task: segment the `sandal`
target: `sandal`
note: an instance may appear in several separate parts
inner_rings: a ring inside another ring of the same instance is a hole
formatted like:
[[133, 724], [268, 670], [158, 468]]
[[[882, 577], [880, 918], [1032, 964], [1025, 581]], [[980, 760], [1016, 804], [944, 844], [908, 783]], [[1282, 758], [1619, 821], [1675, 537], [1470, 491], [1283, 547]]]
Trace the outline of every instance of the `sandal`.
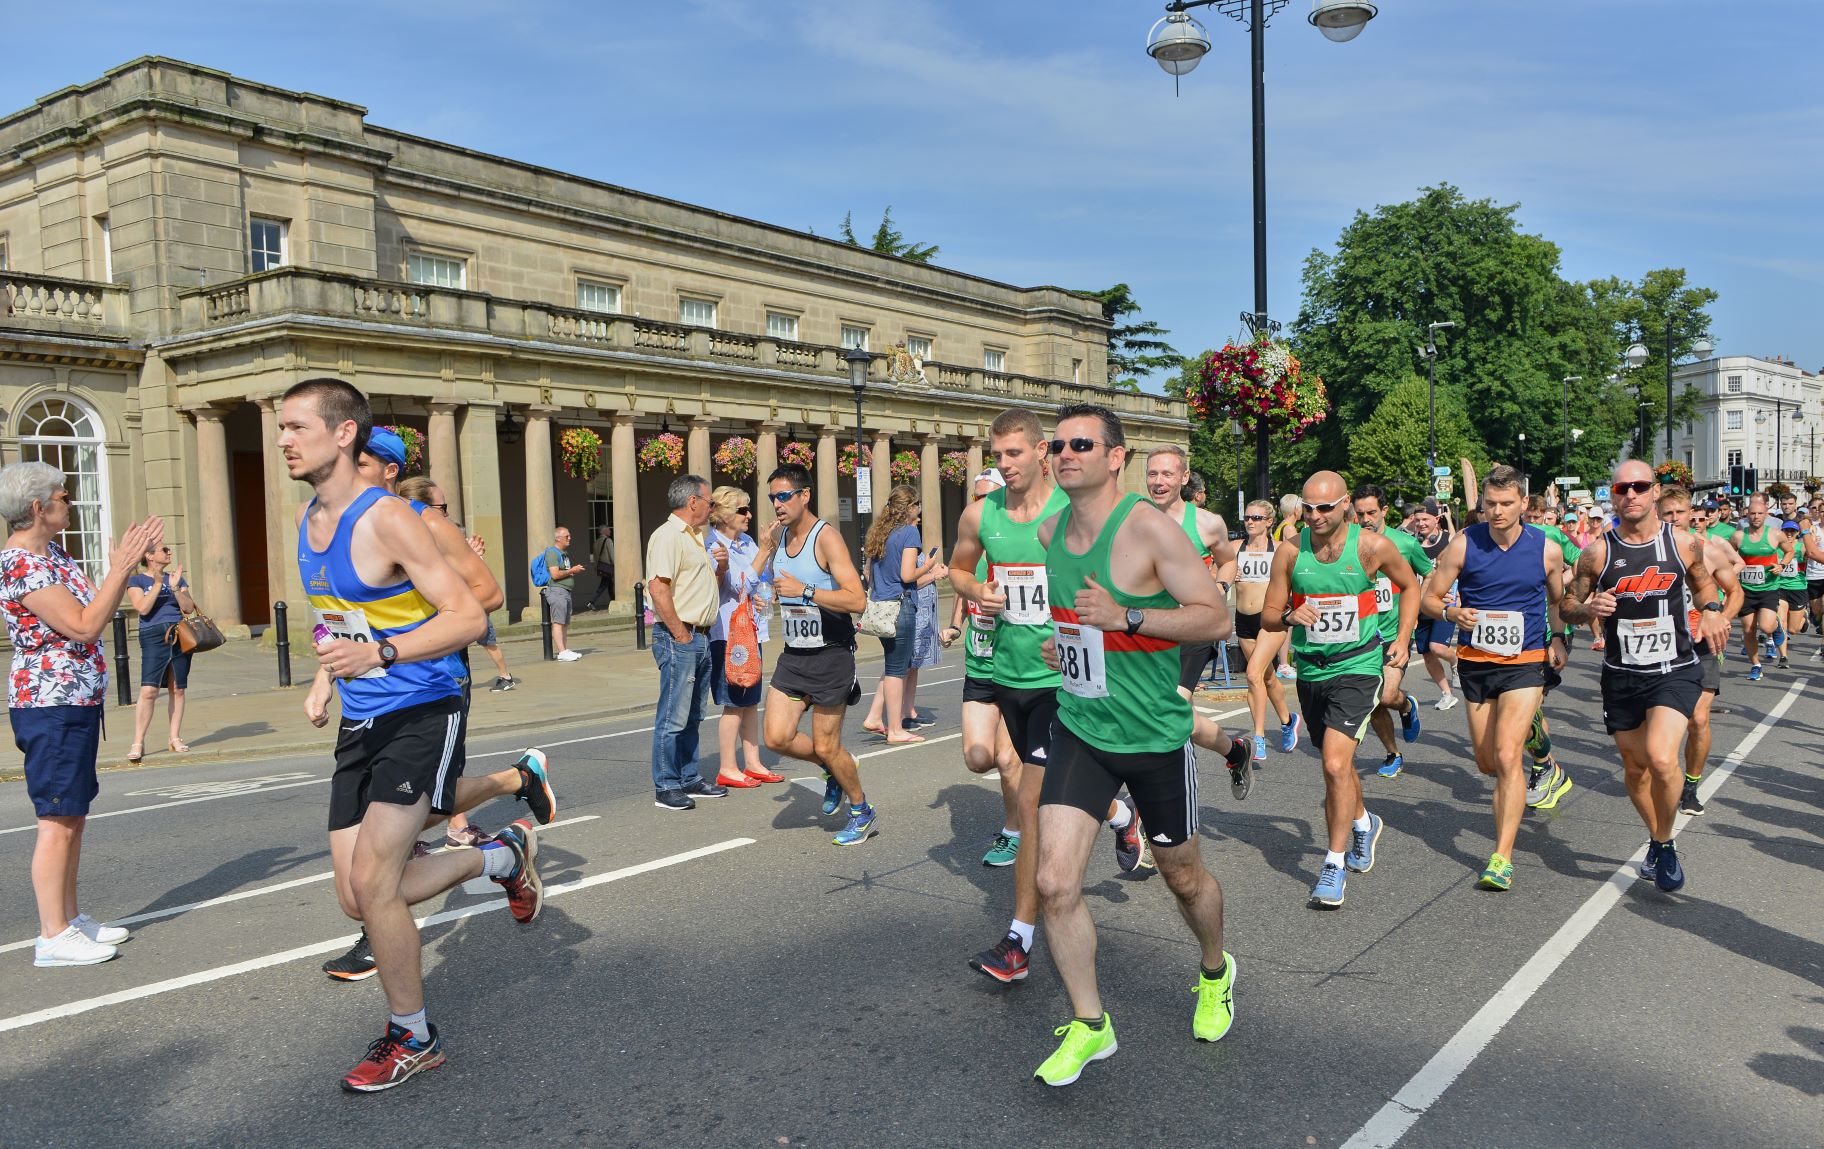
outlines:
[[173, 739], [168, 744], [169, 749], [173, 752], [181, 754], [190, 752], [191, 747], [180, 739]]
[[126, 762], [136, 764], [142, 761], [144, 755], [142, 742], [136, 742], [132, 744], [126, 757]]

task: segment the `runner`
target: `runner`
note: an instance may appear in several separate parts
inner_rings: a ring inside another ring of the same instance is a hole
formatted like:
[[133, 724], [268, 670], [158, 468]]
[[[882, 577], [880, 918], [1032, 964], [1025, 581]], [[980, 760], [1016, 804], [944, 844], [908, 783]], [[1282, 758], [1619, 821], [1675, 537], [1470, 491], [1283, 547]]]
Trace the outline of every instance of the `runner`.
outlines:
[[[1039, 525], [1069, 505], [1067, 496], [1055, 487], [1046, 464], [1046, 445], [1038, 418], [1026, 409], [1009, 409], [990, 424], [990, 444], [1006, 486], [965, 509], [952, 555], [951, 580], [955, 591], [995, 622], [993, 672], [995, 700], [1016, 753], [1022, 760], [1019, 790], [1019, 823], [1025, 834], [1014, 863], [1014, 914], [1006, 933], [994, 946], [970, 959], [970, 967], [1006, 985], [1026, 977], [1040, 905], [1037, 885], [1039, 805], [1057, 705], [1058, 671], [1046, 665], [1040, 651], [1050, 631], [1049, 589], [1043, 548], [1038, 541]], [[1118, 867], [1126, 873], [1139, 869], [1146, 849], [1142, 828], [1130, 804], [1111, 798], [1105, 816], [1114, 836]], [[984, 557], [990, 566], [987, 582], [979, 581], [975, 573]]]
[[1792, 635], [1803, 633], [1809, 605], [1808, 584], [1804, 566], [1806, 551], [1807, 524], [1790, 515], [1781, 524], [1783, 549], [1776, 582], [1781, 597], [1780, 626], [1776, 633], [1777, 667], [1782, 670], [1789, 669], [1788, 649]]
[[1759, 639], [1762, 634], [1773, 636], [1779, 631], [1779, 618], [1785, 598], [1777, 583], [1778, 572], [1792, 549], [1782, 534], [1775, 531], [1768, 521], [1768, 502], [1766, 494], [1756, 493], [1749, 498], [1747, 526], [1732, 532], [1731, 543], [1747, 564], [1739, 574], [1744, 593], [1743, 612], [1746, 652], [1750, 661], [1748, 681], [1759, 681], [1762, 677], [1762, 645]]
[[[1494, 777], [1495, 848], [1478, 879], [1479, 888], [1502, 891], [1512, 888], [1514, 847], [1528, 792], [1521, 751], [1548, 689], [1548, 675], [1562, 668], [1566, 654], [1557, 611], [1563, 593], [1563, 551], [1538, 528], [1521, 522], [1524, 506], [1520, 476], [1511, 466], [1492, 467], [1481, 487], [1481, 521], [1465, 529], [1441, 555], [1424, 591], [1424, 612], [1459, 627], [1459, 676], [1466, 702], [1471, 745], [1480, 772]], [[1549, 808], [1572, 787], [1568, 774], [1554, 764], [1550, 777], [1543, 781], [1541, 808]], [[1454, 582], [1458, 589], [1458, 604], [1446, 608], [1443, 591]]]
[[1055, 1032], [1064, 1040], [1034, 1075], [1051, 1086], [1077, 1081], [1085, 1065], [1116, 1053], [1116, 1034], [1100, 998], [1095, 967], [1095, 929], [1081, 894], [1085, 869], [1104, 809], [1125, 784], [1138, 803], [1159, 867], [1201, 949], [1201, 972], [1191, 1029], [1196, 1040], [1219, 1041], [1233, 1021], [1234, 958], [1223, 951], [1222, 890], [1200, 857], [1192, 706], [1171, 689], [1180, 668], [1179, 643], [1223, 640], [1231, 629], [1225, 602], [1177, 522], [1154, 511], [1139, 495], [1121, 495], [1120, 478], [1127, 452], [1120, 418], [1104, 407], [1075, 404], [1060, 411], [1052, 454], [1070, 505], [1037, 530], [1052, 596], [1053, 635], [1042, 644], [1046, 663], [1061, 669], [1062, 683], [1040, 810], [1040, 877], [1052, 954], [1071, 1001], [1073, 1018]]
[[[1695, 650], [1703, 673], [1702, 691], [1695, 706], [1684, 742], [1684, 781], [1679, 802], [1679, 812], [1696, 816], [1706, 812], [1698, 792], [1712, 740], [1710, 716], [1713, 703], [1720, 690], [1724, 650], [1722, 645], [1713, 650], [1700, 633], [1701, 618], [1694, 602], [1687, 600], [1686, 607]], [[1725, 540], [1709, 536], [1699, 528], [1689, 493], [1680, 486], [1663, 487], [1658, 504], [1660, 516], [1681, 534], [1689, 533], [1700, 540], [1706, 564], [1718, 586], [1724, 619], [1732, 619], [1741, 607], [1742, 593], [1738, 576], [1744, 561]]]
[[[764, 713], [763, 739], [772, 751], [821, 766], [825, 780], [822, 814], [835, 814], [846, 795], [851, 813], [845, 827], [832, 838], [836, 845], [858, 845], [876, 833], [877, 812], [865, 799], [855, 758], [840, 742], [845, 710], [859, 701], [860, 690], [855, 671], [854, 615], [866, 606], [865, 590], [838, 530], [825, 530], [826, 524], [810, 511], [811, 477], [806, 467], [785, 463], [768, 475], [769, 498], [776, 515], [773, 528], [763, 532], [752, 569], [764, 576], [771, 567], [785, 634], [785, 646], [775, 663]], [[811, 731], [808, 736], [799, 729], [806, 710], [811, 711]]]
[[[1559, 798], [1572, 787], [1568, 775], [1558, 765], [1553, 755], [1549, 721], [1545, 713], [1545, 698], [1562, 683], [1561, 669], [1548, 664], [1546, 668], [1544, 696], [1533, 718], [1524, 746], [1531, 759], [1527, 779], [1525, 802], [1528, 808], [1547, 809], [1555, 807]], [[1559, 546], [1564, 562], [1561, 579], [1567, 585], [1582, 550], [1553, 520], [1557, 517], [1541, 495], [1528, 496], [1527, 522], [1538, 527], [1546, 537]], [[1563, 632], [1567, 661], [1575, 629], [1568, 629]]]
[[1261, 614], [1270, 575], [1275, 544], [1270, 536], [1273, 524], [1273, 503], [1258, 499], [1244, 508], [1243, 521], [1246, 536], [1236, 556], [1235, 609], [1234, 629], [1245, 661], [1253, 739], [1252, 752], [1253, 768], [1257, 770], [1267, 757], [1265, 722], [1269, 707], [1280, 722], [1279, 751], [1289, 753], [1296, 749], [1302, 719], [1288, 709], [1283, 682], [1274, 671], [1279, 651], [1286, 645], [1284, 632], [1261, 632]]
[[[1401, 690], [1404, 668], [1384, 665], [1379, 703], [1371, 716], [1371, 724], [1386, 753], [1379, 775], [1386, 778], [1397, 778], [1403, 769], [1403, 756], [1395, 748], [1392, 715], [1400, 716], [1403, 739], [1410, 745], [1422, 732], [1416, 699]], [[1351, 494], [1355, 515], [1359, 527], [1391, 541], [1419, 578], [1429, 574], [1434, 565], [1413, 535], [1385, 524], [1386, 494], [1378, 485], [1359, 485]], [[1382, 641], [1390, 652], [1397, 633], [1400, 595], [1385, 572], [1375, 580], [1376, 610]]]
[[[1824, 638], [1824, 515], [1814, 504], [1809, 516], [1810, 526], [1804, 537], [1805, 568], [1810, 617], [1815, 630]], [[1824, 645], [1812, 655], [1814, 660], [1824, 659]]]
[[1699, 632], [1714, 651], [1726, 641], [1729, 626], [1698, 540], [1675, 532], [1657, 516], [1658, 485], [1649, 466], [1638, 459], [1619, 465], [1610, 486], [1620, 522], [1584, 551], [1562, 609], [1567, 621], [1601, 620], [1607, 642], [1601, 681], [1605, 724], [1621, 753], [1628, 793], [1651, 835], [1640, 874], [1668, 892], [1680, 888], [1686, 880], [1672, 838], [1682, 784], [1679, 746], [1702, 694], [1702, 672], [1688, 625], [1680, 625], [1688, 601], [1700, 604]]
[[421, 942], [409, 907], [483, 874], [503, 886], [516, 921], [532, 922], [542, 904], [542, 886], [536, 871], [537, 834], [529, 821], [515, 821], [479, 849], [411, 857], [411, 847], [433, 813], [453, 813], [463, 765], [464, 718], [455, 653], [483, 633], [485, 618], [466, 585], [438, 553], [426, 527], [406, 504], [360, 478], [355, 459], [372, 429], [371, 409], [358, 389], [333, 378], [316, 378], [294, 385], [281, 400], [279, 444], [291, 478], [311, 483], [316, 495], [298, 516], [298, 564], [313, 611], [319, 670], [305, 701], [305, 714], [316, 727], [327, 724], [332, 681], [342, 707], [330, 801], [330, 847], [338, 897], [345, 912], [366, 924], [391, 1014], [385, 1032], [342, 1080], [343, 1089], [360, 1093], [388, 1089], [446, 1060], [439, 1033], [427, 1019], [422, 981]]
[[[965, 765], [975, 775], [997, 770], [1003, 805], [1003, 826], [983, 859], [983, 865], [994, 867], [1014, 865], [1021, 842], [1021, 826], [1018, 796], [1021, 764], [995, 702], [992, 672], [995, 620], [982, 614], [975, 603], [957, 594], [953, 610], [952, 629], [959, 630], [964, 640], [965, 666], [961, 726]], [[1006, 485], [998, 469], [989, 467], [975, 477], [972, 500], [976, 502]], [[975, 575], [978, 584], [988, 578], [988, 562], [985, 554], [977, 561]]]
[[[1313, 908], [1339, 908], [1344, 902], [1347, 869], [1366, 874], [1373, 868], [1383, 820], [1365, 810], [1353, 756], [1380, 698], [1382, 667], [1404, 668], [1418, 607], [1419, 585], [1410, 566], [1390, 541], [1347, 521], [1352, 510], [1346, 485], [1337, 473], [1322, 470], [1305, 482], [1301, 512], [1306, 525], [1294, 539], [1278, 544], [1262, 615], [1262, 628], [1270, 632], [1290, 630], [1301, 714], [1324, 762], [1327, 852], [1309, 901]], [[1392, 649], [1384, 653], [1376, 612], [1376, 578], [1385, 572], [1400, 594], [1400, 614]]]
[[[1458, 705], [1459, 700], [1452, 687], [1451, 677], [1457, 666], [1457, 653], [1454, 646], [1455, 628], [1439, 620], [1421, 615], [1415, 626], [1415, 645], [1422, 658], [1428, 676], [1441, 692], [1434, 708], [1445, 712]], [[1426, 498], [1410, 515], [1413, 536], [1419, 540], [1422, 549], [1434, 565], [1453, 535], [1440, 518], [1438, 505], [1434, 499]], [[1447, 602], [1454, 601], [1447, 594]]]
[[[1227, 525], [1220, 515], [1183, 500], [1189, 473], [1188, 452], [1174, 444], [1155, 448], [1147, 454], [1145, 478], [1149, 499], [1167, 518], [1178, 523], [1225, 596], [1235, 577], [1236, 554], [1229, 541]], [[1245, 799], [1252, 785], [1249, 744], [1229, 735], [1193, 707], [1192, 744], [1223, 755], [1230, 773], [1231, 789], [1237, 799]], [[1178, 687], [1183, 698], [1191, 699], [1205, 668], [1217, 659], [1217, 643], [1182, 643], [1179, 648], [1182, 662]]]

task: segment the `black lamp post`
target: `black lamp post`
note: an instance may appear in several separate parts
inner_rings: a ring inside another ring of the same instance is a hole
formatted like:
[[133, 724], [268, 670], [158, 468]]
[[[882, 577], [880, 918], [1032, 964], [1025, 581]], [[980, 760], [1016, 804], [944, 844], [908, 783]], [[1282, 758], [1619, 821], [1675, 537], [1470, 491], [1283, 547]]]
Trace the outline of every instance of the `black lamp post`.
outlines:
[[[845, 353], [855, 405], [856, 483], [856, 514], [858, 549], [860, 555], [866, 535], [866, 524], [864, 514], [871, 515], [871, 472], [866, 482], [867, 502], [864, 507], [863, 452], [863, 399], [867, 384], [867, 374], [872, 357], [868, 351], [855, 346]], [[861, 569], [865, 572], [865, 555]]]
[[1241, 520], [1245, 514], [1245, 484], [1242, 469], [1242, 455], [1245, 438], [1244, 427], [1236, 420], [1230, 424], [1233, 434], [1237, 505], [1237, 522]]
[[1455, 327], [1454, 321], [1437, 321], [1428, 325], [1427, 340], [1420, 353], [1427, 363], [1428, 399], [1429, 414], [1428, 453], [1428, 479], [1432, 477], [1436, 466], [1435, 403], [1435, 364], [1438, 352], [1435, 343], [1436, 330]]
[[[1254, 277], [1254, 309], [1240, 316], [1253, 335], [1278, 331], [1280, 324], [1268, 318], [1266, 262], [1264, 35], [1268, 21], [1286, 6], [1289, 0], [1173, 0], [1165, 6], [1167, 15], [1155, 23], [1149, 35], [1147, 53], [1176, 80], [1194, 69], [1211, 47], [1205, 30], [1187, 11], [1192, 8], [1211, 7], [1243, 24], [1250, 32], [1252, 88], [1252, 146]], [[1350, 41], [1378, 12], [1377, 5], [1366, 0], [1315, 0], [1308, 21], [1333, 42]], [[1256, 428], [1256, 486], [1258, 498], [1268, 498], [1269, 431], [1263, 419]]]
[[1563, 438], [1563, 474], [1568, 476], [1572, 473], [1570, 459], [1572, 438], [1568, 418], [1568, 391], [1569, 383], [1582, 380], [1581, 375], [1568, 375], [1561, 380], [1562, 401], [1561, 426]]

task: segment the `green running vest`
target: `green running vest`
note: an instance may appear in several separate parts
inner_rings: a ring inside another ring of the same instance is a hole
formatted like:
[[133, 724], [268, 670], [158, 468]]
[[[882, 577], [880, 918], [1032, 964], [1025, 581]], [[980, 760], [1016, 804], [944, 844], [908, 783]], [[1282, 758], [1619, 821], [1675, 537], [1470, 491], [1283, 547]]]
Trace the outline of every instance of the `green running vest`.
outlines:
[[1338, 561], [1328, 565], [1315, 558], [1309, 528], [1300, 528], [1299, 552], [1291, 574], [1291, 605], [1295, 610], [1309, 599], [1319, 599], [1320, 620], [1311, 627], [1292, 626], [1291, 647], [1300, 680], [1321, 681], [1349, 674], [1381, 675], [1382, 646], [1376, 613], [1375, 587], [1362, 570], [1358, 553], [1359, 525], [1347, 525], [1347, 536]]
[[991, 578], [1008, 599], [1006, 609], [997, 619], [993, 647], [992, 679], [999, 685], [1022, 689], [1057, 688], [1061, 677], [1045, 665], [1039, 650], [1051, 630], [1050, 593], [1046, 583], [1046, 550], [1037, 541], [1038, 525], [1068, 506], [1068, 497], [1056, 487], [1038, 517], [1029, 523], [1016, 522], [1007, 515], [1005, 487], [984, 497], [979, 531]]

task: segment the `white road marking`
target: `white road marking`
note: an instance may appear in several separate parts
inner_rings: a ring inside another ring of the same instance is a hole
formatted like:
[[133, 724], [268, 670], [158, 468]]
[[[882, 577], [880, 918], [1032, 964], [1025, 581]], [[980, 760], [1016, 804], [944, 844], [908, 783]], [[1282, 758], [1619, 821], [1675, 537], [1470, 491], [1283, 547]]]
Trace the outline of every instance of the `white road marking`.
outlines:
[[[961, 738], [961, 732], [926, 739], [922, 742], [897, 745], [854, 756], [857, 762], [884, 755], [942, 743]], [[821, 796], [824, 791], [824, 779], [820, 776], [809, 776], [791, 779], [793, 784], [800, 785]]]
[[[348, 948], [359, 934], [344, 936], [121, 991], [80, 1000], [0, 1020], [0, 1032], [6, 1032], [199, 985], [207, 984], [246, 973]], [[544, 887], [547, 898], [647, 873], [754, 843], [752, 838], [738, 838], [571, 882]], [[506, 898], [499, 898], [433, 914], [417, 920], [421, 928], [506, 908]]]
[[[1644, 845], [1629, 858], [1447, 1043], [1344, 1144], [1342, 1149], [1391, 1149], [1457, 1079], [1599, 923], [1638, 877], [1638, 867], [1645, 855]], [[1700, 787], [1700, 798], [1708, 800], [1793, 705], [1809, 681], [1801, 677]], [[1682, 814], [1675, 823], [1674, 836], [1691, 818]]]
[[[245, 890], [205, 900], [164, 908], [109, 921], [103, 924], [114, 926], [127, 926], [146, 921], [176, 916], [193, 911], [247, 899], [331, 879], [334, 874], [333, 870]], [[600, 819], [600, 815], [587, 815], [555, 821], [538, 829], [541, 834], [562, 827]], [[0, 954], [30, 947], [35, 944], [35, 938], [0, 946]], [[484, 888], [473, 892], [487, 892]], [[469, 883], [464, 883], [465, 890]]]

